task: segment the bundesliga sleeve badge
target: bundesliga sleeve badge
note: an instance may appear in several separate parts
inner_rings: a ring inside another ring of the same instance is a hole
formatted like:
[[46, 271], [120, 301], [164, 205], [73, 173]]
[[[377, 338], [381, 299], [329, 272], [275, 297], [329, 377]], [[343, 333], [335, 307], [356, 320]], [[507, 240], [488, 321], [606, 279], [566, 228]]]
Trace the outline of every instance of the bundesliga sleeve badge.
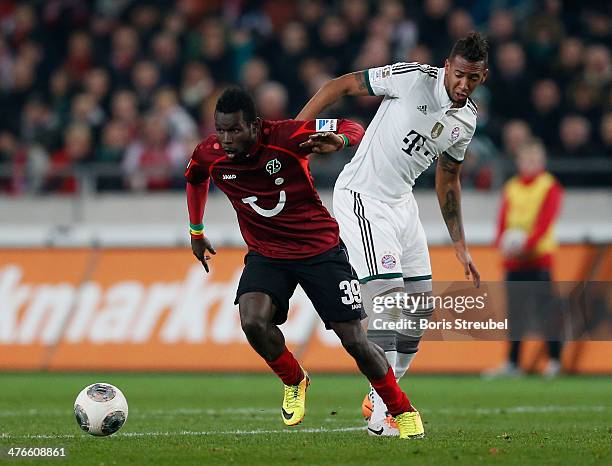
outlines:
[[460, 134], [460, 127], [457, 126], [453, 128], [451, 132], [451, 142], [453, 142], [454, 143], [458, 138]]
[[337, 129], [337, 119], [316, 119], [316, 123], [315, 127], [317, 132], [329, 132], [327, 131], [335, 132]]

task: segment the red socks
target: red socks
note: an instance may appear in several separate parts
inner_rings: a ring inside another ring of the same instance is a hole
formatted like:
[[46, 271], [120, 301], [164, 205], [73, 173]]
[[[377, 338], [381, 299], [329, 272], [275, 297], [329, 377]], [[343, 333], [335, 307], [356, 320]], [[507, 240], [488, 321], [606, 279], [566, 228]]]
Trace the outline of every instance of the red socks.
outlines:
[[277, 375], [281, 379], [285, 385], [298, 385], [304, 377], [303, 371], [299, 364], [291, 352], [285, 347], [283, 353], [276, 359], [272, 361], [266, 361], [269, 366]]
[[381, 379], [375, 380], [369, 379], [372, 385], [387, 407], [391, 415], [395, 416], [407, 411], [415, 411], [405, 393], [401, 389], [397, 383], [394, 372], [391, 367], [390, 367], [385, 377]]
[[[376, 380], [370, 380], [373, 387], [385, 403], [391, 415], [394, 416], [407, 411], [415, 411], [406, 395], [400, 388], [396, 380], [392, 368], [390, 368], [384, 378]], [[299, 364], [291, 352], [285, 347], [283, 353], [276, 359], [272, 361], [266, 361], [270, 368], [275, 372], [285, 385], [298, 385], [304, 377], [303, 371]]]

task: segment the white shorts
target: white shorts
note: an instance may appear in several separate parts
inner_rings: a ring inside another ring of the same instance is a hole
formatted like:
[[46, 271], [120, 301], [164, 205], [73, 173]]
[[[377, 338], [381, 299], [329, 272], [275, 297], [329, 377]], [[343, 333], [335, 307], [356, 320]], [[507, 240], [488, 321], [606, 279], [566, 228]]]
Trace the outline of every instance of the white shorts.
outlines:
[[335, 189], [333, 197], [333, 210], [340, 227], [340, 236], [348, 250], [350, 263], [354, 268], [361, 283], [365, 283], [371, 280], [401, 278], [409, 280], [431, 280], [431, 266], [425, 233], [419, 218], [417, 203], [412, 194], [405, 199], [393, 204], [389, 204], [359, 193], [346, 189]]

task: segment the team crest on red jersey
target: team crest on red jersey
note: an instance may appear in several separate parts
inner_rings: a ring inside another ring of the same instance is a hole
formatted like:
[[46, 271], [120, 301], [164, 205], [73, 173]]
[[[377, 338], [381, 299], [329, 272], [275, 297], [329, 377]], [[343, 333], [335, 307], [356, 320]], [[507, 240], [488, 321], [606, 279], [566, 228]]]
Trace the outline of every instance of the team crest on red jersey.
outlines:
[[271, 175], [273, 175], [279, 172], [281, 168], [281, 164], [279, 160], [276, 158], [272, 160], [271, 160], [267, 163], [265, 167], [267, 172]]

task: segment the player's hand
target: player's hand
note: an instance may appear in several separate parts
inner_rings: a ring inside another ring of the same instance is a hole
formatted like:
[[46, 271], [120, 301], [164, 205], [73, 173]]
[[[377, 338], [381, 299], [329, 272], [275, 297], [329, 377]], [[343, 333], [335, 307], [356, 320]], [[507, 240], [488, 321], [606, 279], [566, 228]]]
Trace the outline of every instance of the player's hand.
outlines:
[[312, 153], [321, 154], [327, 154], [341, 149], [344, 145], [344, 141], [342, 137], [332, 132], [322, 132], [320, 133], [315, 133], [309, 136], [308, 140], [300, 144], [300, 148], [307, 149]]
[[467, 280], [471, 278], [476, 288], [479, 288], [480, 284], [480, 274], [473, 261], [468, 251], [465, 247], [455, 247], [455, 253], [457, 258], [464, 268], [464, 273]]
[[212, 257], [206, 253], [208, 252], [215, 256], [216, 252], [209, 240], [205, 237], [201, 238], [195, 238], [191, 237], [191, 243], [192, 251], [194, 255], [202, 264], [204, 268], [207, 273], [209, 272], [209, 266], [207, 262]]

